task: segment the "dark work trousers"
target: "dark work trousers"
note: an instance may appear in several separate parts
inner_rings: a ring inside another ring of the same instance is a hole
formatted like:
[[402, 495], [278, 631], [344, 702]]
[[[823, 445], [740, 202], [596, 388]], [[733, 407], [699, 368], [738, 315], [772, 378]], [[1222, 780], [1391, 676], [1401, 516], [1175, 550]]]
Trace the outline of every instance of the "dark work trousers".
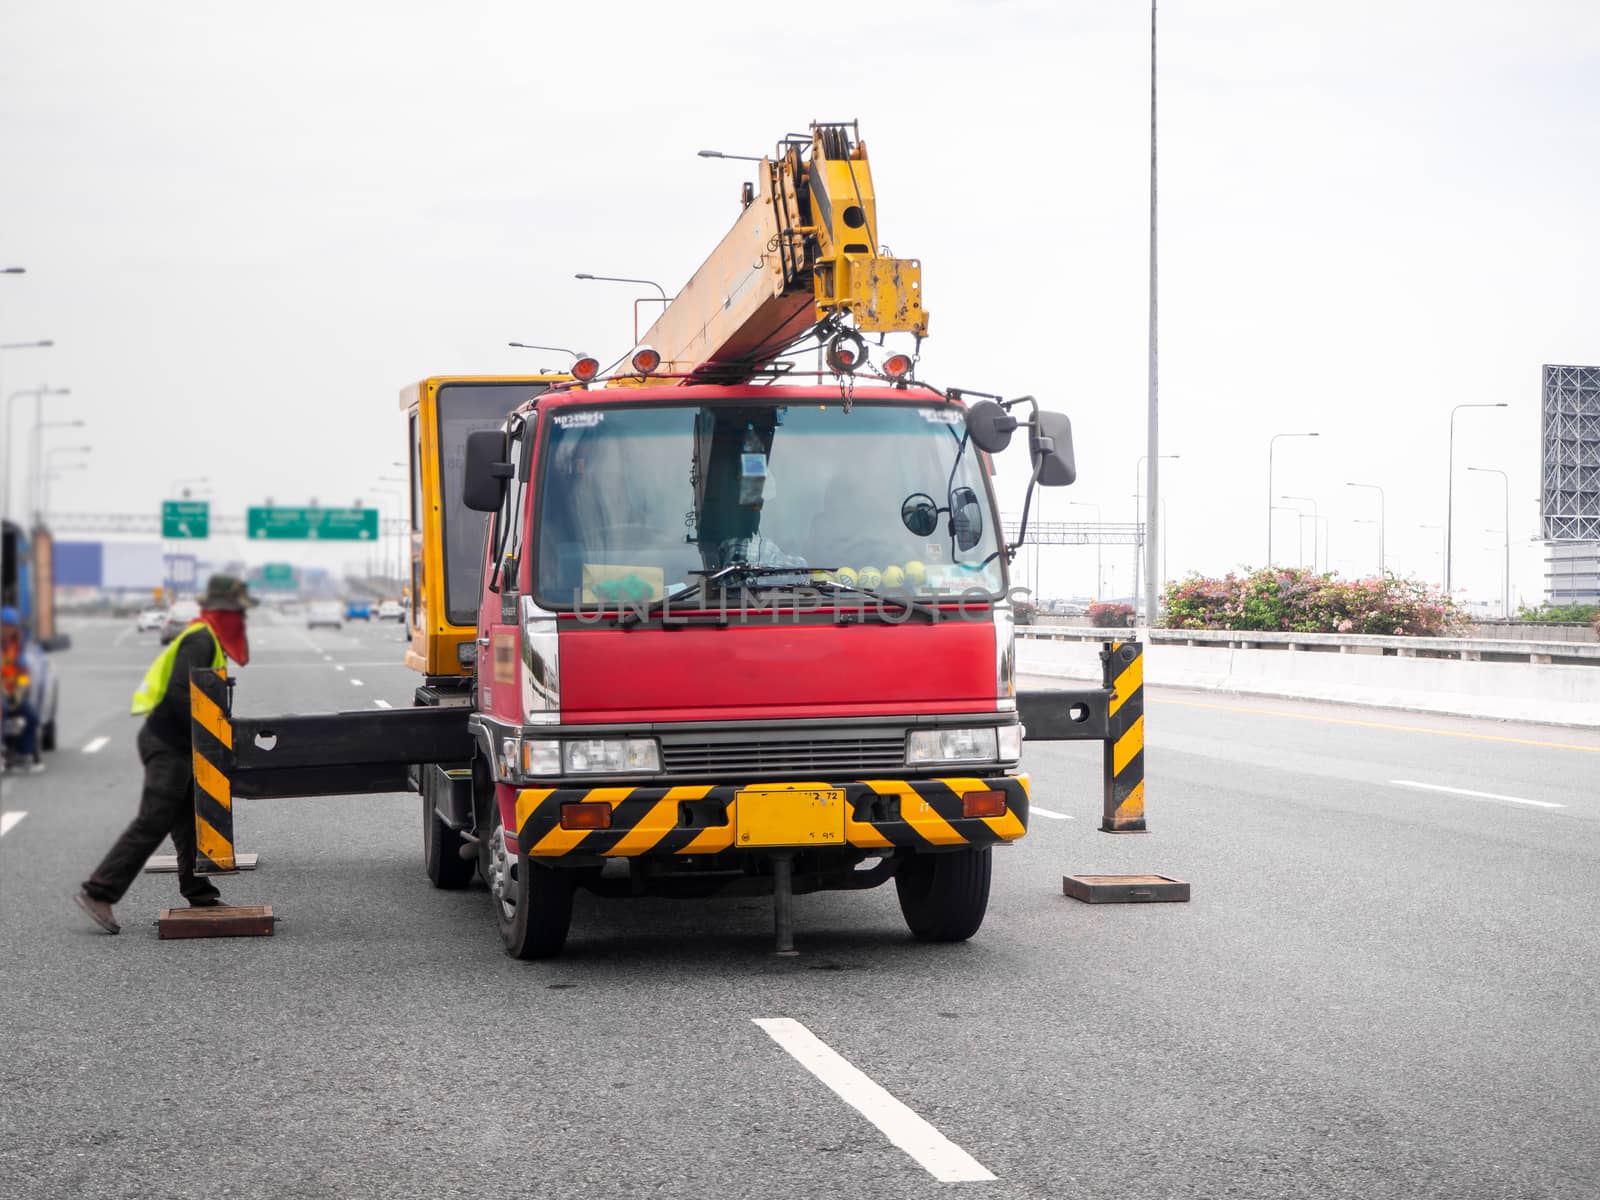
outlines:
[[92, 898], [114, 904], [119, 901], [165, 837], [171, 836], [177, 852], [179, 890], [186, 899], [203, 901], [221, 895], [209, 879], [195, 876], [196, 843], [193, 789], [192, 751], [178, 751], [141, 727], [136, 743], [145, 771], [139, 811], [82, 888]]

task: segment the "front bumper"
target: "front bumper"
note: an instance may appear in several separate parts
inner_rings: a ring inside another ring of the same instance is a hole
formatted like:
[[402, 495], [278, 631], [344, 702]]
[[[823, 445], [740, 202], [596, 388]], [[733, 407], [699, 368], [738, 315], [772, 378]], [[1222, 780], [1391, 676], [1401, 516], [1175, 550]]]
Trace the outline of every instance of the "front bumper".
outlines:
[[[987, 777], [655, 787], [533, 788], [519, 790], [517, 798], [517, 843], [534, 859], [711, 855], [743, 850], [840, 848], [928, 850], [1016, 841], [1026, 833], [1030, 781], [1025, 774]], [[599, 831], [562, 828], [562, 804], [607, 802], [611, 808], [610, 827]], [[1005, 795], [1006, 811], [997, 817], [962, 817], [964, 793], [997, 790]]]

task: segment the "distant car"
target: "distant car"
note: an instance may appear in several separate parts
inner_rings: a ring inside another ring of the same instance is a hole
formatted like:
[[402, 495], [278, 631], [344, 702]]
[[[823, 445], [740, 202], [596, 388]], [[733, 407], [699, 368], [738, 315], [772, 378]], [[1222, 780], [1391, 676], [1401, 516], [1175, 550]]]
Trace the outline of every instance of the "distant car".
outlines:
[[376, 612], [376, 619], [381, 620], [387, 620], [404, 621], [404, 611], [400, 603], [395, 600], [385, 600], [380, 603]]
[[307, 629], [326, 626], [336, 629], [342, 629], [345, 613], [344, 608], [336, 601], [312, 602], [307, 611]]
[[351, 600], [346, 603], [344, 610], [344, 618], [350, 620], [369, 620], [372, 615], [371, 603], [366, 600]]
[[136, 628], [138, 632], [160, 631], [165, 621], [167, 614], [166, 610], [157, 608], [141, 610], [136, 619]]
[[179, 601], [172, 605], [165, 615], [163, 623], [160, 628], [160, 640], [162, 645], [166, 645], [175, 639], [185, 628], [199, 617], [199, 605], [193, 601]]

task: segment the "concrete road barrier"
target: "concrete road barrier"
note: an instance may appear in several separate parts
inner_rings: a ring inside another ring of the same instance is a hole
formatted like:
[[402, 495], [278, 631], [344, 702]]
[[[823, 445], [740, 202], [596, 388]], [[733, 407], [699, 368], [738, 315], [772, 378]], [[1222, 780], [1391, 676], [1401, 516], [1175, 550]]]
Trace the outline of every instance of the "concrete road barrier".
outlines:
[[[1151, 641], [1145, 647], [1145, 680], [1149, 685], [1317, 700], [1465, 716], [1600, 728], [1600, 670], [1592, 666], [1424, 657], [1377, 653], [1306, 653], [1281, 650]], [[1023, 636], [1016, 642], [1019, 674], [1076, 679], [1097, 679], [1100, 673], [1099, 642]]]

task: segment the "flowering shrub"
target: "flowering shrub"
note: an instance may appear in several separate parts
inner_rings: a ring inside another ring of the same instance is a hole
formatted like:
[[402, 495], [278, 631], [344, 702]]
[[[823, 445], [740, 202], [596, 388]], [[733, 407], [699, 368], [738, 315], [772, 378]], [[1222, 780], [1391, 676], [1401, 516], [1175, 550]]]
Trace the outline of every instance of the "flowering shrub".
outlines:
[[1448, 631], [1460, 618], [1444, 595], [1420, 582], [1388, 575], [1350, 581], [1298, 567], [1265, 568], [1243, 576], [1231, 573], [1220, 579], [1195, 575], [1167, 585], [1164, 595], [1165, 616], [1162, 624], [1167, 628], [1436, 636]]
[[1098, 602], [1088, 606], [1086, 616], [1090, 625], [1094, 627], [1115, 628], [1125, 628], [1133, 626], [1134, 612], [1133, 606], [1127, 604], [1106, 602]]

